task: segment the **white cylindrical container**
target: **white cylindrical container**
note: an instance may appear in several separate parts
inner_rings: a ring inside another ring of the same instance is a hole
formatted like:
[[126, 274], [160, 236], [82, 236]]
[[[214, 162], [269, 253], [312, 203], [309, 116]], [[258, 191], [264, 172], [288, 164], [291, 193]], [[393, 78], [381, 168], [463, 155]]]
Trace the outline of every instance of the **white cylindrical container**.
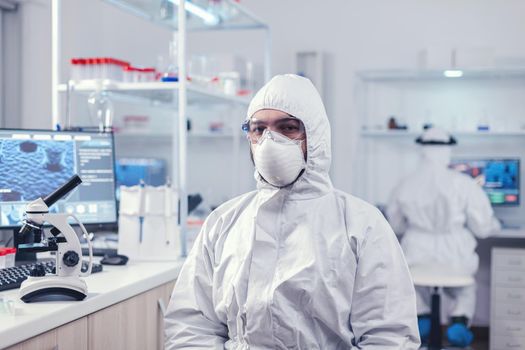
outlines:
[[70, 61], [70, 66], [71, 70], [70, 71], [70, 75], [71, 79], [77, 81], [82, 80], [81, 75], [81, 65], [80, 63], [81, 59], [76, 58], [72, 58]]

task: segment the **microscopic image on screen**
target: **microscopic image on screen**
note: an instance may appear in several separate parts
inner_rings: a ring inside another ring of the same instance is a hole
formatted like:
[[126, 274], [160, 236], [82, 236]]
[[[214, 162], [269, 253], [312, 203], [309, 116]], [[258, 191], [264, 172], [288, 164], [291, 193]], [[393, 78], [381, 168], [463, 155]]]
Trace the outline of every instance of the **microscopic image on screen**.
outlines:
[[2, 165], [0, 169], [0, 202], [7, 202], [30, 201], [50, 193], [68, 180], [75, 172], [74, 141], [61, 141], [17, 140], [3, 139], [0, 145], [0, 161]]
[[2, 223], [8, 226], [18, 226], [22, 222], [25, 206], [23, 205], [4, 205], [0, 206], [0, 210], [1, 220]]
[[485, 169], [485, 186], [494, 188], [509, 189], [513, 189], [517, 187], [518, 177], [518, 171], [517, 164], [512, 162], [498, 161], [494, 161], [492, 162], [487, 162]]
[[481, 159], [463, 160], [457, 159], [452, 161], [451, 168], [461, 172], [470, 176], [482, 187], [487, 194], [492, 205], [506, 205], [517, 206], [520, 202], [520, 186], [519, 179], [520, 175], [519, 164], [519, 159]]

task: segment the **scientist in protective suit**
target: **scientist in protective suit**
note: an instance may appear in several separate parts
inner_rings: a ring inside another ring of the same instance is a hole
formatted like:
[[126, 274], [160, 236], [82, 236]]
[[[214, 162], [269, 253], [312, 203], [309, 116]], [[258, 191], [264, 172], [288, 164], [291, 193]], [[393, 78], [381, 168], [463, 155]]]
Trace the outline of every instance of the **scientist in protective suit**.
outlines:
[[[402, 181], [393, 193], [387, 208], [387, 218], [397, 234], [404, 234], [401, 243], [409, 266], [437, 264], [474, 276], [478, 268], [478, 257], [475, 250], [477, 244], [476, 238], [484, 238], [500, 230], [500, 225], [494, 214], [488, 198], [480, 186], [468, 176], [448, 168], [451, 160], [451, 152], [456, 140], [441, 128], [429, 128], [416, 141], [421, 147], [421, 162], [417, 170]], [[476, 286], [456, 288], [445, 288], [445, 293], [455, 302], [450, 312], [450, 324], [447, 330], [447, 337], [452, 346], [467, 347], [473, 340], [473, 335], [468, 327], [474, 314], [476, 301]], [[430, 315], [431, 288], [417, 287], [418, 320], [421, 340], [427, 342], [430, 332]]]
[[408, 268], [395, 235], [379, 210], [365, 202], [333, 188], [328, 174], [331, 160], [330, 126], [321, 97], [308, 79], [294, 75], [281, 75], [275, 77], [260, 90], [250, 103], [244, 128], [247, 133], [256, 170], [257, 190], [228, 201], [209, 215], [185, 263], [175, 286], [165, 319], [167, 349], [389, 349], [410, 350], [419, 348], [415, 294]]

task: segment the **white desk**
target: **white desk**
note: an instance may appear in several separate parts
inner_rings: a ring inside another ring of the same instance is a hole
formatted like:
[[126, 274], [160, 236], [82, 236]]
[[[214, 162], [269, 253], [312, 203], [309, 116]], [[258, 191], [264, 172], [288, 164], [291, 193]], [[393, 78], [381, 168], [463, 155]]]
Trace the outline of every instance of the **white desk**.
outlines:
[[521, 227], [515, 229], [505, 228], [500, 231], [498, 235], [493, 236], [490, 238], [518, 238], [525, 239], [525, 228]]
[[18, 299], [18, 289], [0, 292], [0, 298], [15, 300], [15, 315], [5, 314], [0, 314], [0, 349], [15, 344], [63, 325], [140, 294], [166, 283], [174, 281], [177, 277], [184, 260], [169, 262], [130, 262], [125, 266], [104, 266], [104, 271], [97, 273], [85, 278], [88, 286], [88, 296], [84, 301], [58, 302], [45, 302], [26, 304]]

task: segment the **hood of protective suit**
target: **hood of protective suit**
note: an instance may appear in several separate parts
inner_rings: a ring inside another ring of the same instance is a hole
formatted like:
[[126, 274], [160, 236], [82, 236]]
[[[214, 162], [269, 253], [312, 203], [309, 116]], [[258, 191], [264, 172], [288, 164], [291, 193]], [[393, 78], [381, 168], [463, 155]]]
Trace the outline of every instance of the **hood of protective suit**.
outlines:
[[[301, 120], [305, 127], [307, 139], [307, 162], [305, 171], [295, 183], [282, 189], [290, 192], [290, 199], [307, 199], [314, 198], [324, 195], [332, 189], [332, 184], [328, 174], [331, 162], [331, 134], [329, 122], [324, 105], [320, 96], [316, 89], [309, 79], [293, 74], [277, 75], [260, 89], [250, 103], [247, 114], [247, 119], [251, 118], [257, 111], [264, 109], [272, 109], [284, 112]], [[276, 191], [280, 189], [264, 181], [256, 169], [255, 176], [259, 189], [274, 190]]]
[[423, 162], [430, 165], [443, 168], [447, 168], [451, 161], [451, 155], [452, 151], [451, 146], [438, 145], [440, 146], [422, 146], [422, 154]]

